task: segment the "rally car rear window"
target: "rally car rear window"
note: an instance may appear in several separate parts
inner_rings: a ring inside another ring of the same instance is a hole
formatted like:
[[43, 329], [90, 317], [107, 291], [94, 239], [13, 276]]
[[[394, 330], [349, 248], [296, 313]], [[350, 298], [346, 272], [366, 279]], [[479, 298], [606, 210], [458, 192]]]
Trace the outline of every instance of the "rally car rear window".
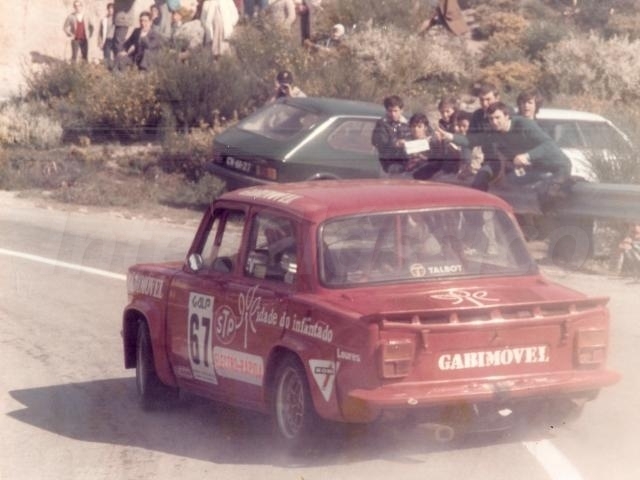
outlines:
[[376, 283], [431, 280], [452, 277], [510, 275], [528, 273], [535, 267], [516, 226], [506, 213], [493, 209], [440, 209], [440, 210], [392, 212], [344, 217], [327, 221], [320, 229], [320, 276], [323, 283], [330, 286], [346, 286]]

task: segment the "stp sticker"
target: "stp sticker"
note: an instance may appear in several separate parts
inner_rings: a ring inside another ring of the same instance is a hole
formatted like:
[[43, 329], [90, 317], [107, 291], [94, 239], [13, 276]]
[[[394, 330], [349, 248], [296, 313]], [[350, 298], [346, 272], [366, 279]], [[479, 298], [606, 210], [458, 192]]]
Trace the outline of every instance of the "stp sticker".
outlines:
[[324, 399], [328, 402], [332, 394], [339, 362], [329, 361], [330, 360], [310, 359], [309, 364], [313, 377], [321, 392]]

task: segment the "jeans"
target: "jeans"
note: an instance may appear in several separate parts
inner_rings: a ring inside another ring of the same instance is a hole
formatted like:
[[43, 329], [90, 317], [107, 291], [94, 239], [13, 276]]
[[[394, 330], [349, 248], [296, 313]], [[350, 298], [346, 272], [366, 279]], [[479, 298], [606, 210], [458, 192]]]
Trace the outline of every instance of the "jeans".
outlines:
[[254, 16], [256, 6], [262, 12], [267, 8], [269, 4], [269, 0], [244, 0], [244, 14], [250, 18]]
[[88, 43], [87, 39], [78, 40], [76, 39], [71, 39], [72, 57], [72, 61], [77, 61], [78, 51], [80, 51], [82, 59], [87, 62], [88, 58]]

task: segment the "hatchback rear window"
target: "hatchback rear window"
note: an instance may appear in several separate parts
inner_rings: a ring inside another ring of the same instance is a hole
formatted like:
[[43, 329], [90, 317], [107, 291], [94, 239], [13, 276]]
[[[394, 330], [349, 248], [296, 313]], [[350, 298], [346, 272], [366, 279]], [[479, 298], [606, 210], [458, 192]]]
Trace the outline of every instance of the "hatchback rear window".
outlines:
[[318, 113], [306, 110], [282, 103], [275, 103], [270, 106], [249, 117], [238, 124], [238, 128], [269, 138], [276, 140], [286, 140], [295, 136], [301, 132], [312, 130], [319, 122], [321, 118]]

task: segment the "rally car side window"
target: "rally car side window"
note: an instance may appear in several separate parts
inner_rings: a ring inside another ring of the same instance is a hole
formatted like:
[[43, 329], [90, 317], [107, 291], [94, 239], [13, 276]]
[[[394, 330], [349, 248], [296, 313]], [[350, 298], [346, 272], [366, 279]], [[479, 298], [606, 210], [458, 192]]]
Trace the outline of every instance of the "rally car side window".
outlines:
[[297, 269], [297, 252], [295, 224], [289, 219], [261, 211], [253, 219], [248, 249], [249, 248], [244, 270], [245, 275], [256, 278], [262, 278], [291, 284], [294, 282]]
[[214, 219], [211, 228], [208, 233], [202, 253], [204, 264], [206, 268], [212, 268], [217, 271], [230, 272], [233, 270], [238, 258], [243, 234], [245, 219], [245, 214], [243, 211], [231, 210], [219, 210], [214, 213]]

